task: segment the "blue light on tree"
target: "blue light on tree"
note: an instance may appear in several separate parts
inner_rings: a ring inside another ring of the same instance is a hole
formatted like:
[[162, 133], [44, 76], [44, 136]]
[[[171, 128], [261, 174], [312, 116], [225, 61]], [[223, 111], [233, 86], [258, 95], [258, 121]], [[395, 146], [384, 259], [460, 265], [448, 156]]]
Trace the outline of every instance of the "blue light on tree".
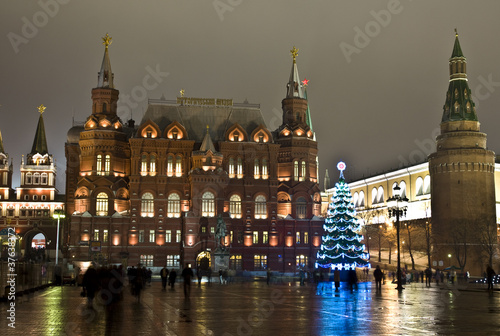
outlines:
[[335, 184], [334, 192], [329, 204], [324, 225], [324, 232], [320, 249], [317, 254], [316, 267], [329, 268], [343, 270], [353, 269], [356, 267], [369, 267], [369, 254], [365, 252], [365, 246], [362, 242], [363, 236], [359, 233], [361, 226], [358, 221], [352, 200], [350, 189], [344, 178], [343, 173], [346, 167], [345, 163], [339, 162], [337, 166], [340, 172], [339, 181]]

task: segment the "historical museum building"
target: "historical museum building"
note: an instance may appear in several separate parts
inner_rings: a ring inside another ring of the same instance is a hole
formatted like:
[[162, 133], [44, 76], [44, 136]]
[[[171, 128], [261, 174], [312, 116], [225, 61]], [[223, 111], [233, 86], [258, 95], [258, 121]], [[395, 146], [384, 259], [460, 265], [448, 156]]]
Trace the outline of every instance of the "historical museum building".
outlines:
[[[92, 91], [92, 110], [85, 123], [70, 128], [65, 148], [67, 161], [66, 192], [69, 221], [69, 257], [73, 260], [86, 260], [133, 265], [180, 267], [185, 262], [197, 267], [202, 259], [208, 260], [209, 266], [215, 270], [224, 266], [217, 263], [214, 253], [221, 250], [229, 255], [229, 268], [253, 271], [263, 270], [290, 271], [312, 267], [322, 232], [321, 199], [318, 183], [317, 143], [312, 127], [305, 82], [300, 81], [296, 60], [297, 48], [292, 50], [293, 62], [282, 105], [284, 122], [275, 130], [267, 129], [259, 104], [236, 103], [229, 99], [186, 98], [182, 89], [176, 100], [149, 100], [148, 108], [138, 126], [131, 120], [124, 124], [117, 115], [119, 92], [115, 87], [108, 50], [111, 39], [106, 35], [104, 56], [96, 87]], [[224, 226], [222, 240], [218, 237], [221, 222]]]
[[[436, 151], [430, 155], [427, 162], [351, 182], [350, 185], [356, 209], [367, 225], [381, 228], [388, 223], [392, 226], [387, 210], [387, 199], [393, 196], [393, 188], [398, 185], [409, 201], [406, 215], [403, 219], [407, 223], [418, 225], [430, 225], [432, 246], [431, 265], [442, 268], [451, 264], [462, 267], [476, 274], [482, 274], [487, 264], [497, 259], [498, 229], [500, 204], [500, 190], [496, 190], [500, 180], [500, 164], [495, 162], [495, 153], [487, 149], [485, 133], [480, 132], [480, 126], [467, 80], [466, 69], [466, 59], [463, 55], [457, 34], [449, 63], [450, 79], [440, 124], [441, 132], [437, 139]], [[328, 189], [327, 194], [331, 195], [334, 189]]]
[[12, 185], [13, 163], [9, 161], [9, 156], [4, 149], [3, 139], [0, 133], [0, 237], [1, 255], [3, 259], [7, 258], [9, 243], [14, 242], [16, 257], [22, 260], [42, 260], [55, 257], [57, 242], [61, 251], [64, 231], [60, 231], [61, 235], [58, 241], [57, 230], [57, 221], [53, 215], [63, 214], [65, 210], [64, 195], [59, 195], [56, 186], [56, 167], [53, 156], [49, 153], [47, 143], [43, 118], [45, 108], [42, 104], [38, 109], [40, 114], [31, 152], [21, 159], [20, 169], [21, 185], [14, 190]]

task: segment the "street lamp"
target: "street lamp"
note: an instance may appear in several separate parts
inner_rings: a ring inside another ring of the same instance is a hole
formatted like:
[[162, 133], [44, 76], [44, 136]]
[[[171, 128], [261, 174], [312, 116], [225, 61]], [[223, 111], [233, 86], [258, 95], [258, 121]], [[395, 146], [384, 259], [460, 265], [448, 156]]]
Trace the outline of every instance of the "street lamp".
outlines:
[[56, 245], [56, 257], [55, 264], [58, 265], [58, 261], [59, 243], [59, 236], [60, 220], [61, 218], [65, 218], [65, 214], [61, 211], [55, 211], [52, 218], [57, 219], [57, 226]]
[[387, 202], [389, 217], [396, 217], [397, 245], [397, 285], [396, 289], [399, 291], [403, 290], [401, 278], [401, 269], [400, 246], [400, 217], [404, 216], [406, 215], [408, 200], [406, 197], [401, 197], [401, 189], [397, 184], [393, 189], [393, 196], [388, 199], [387, 198]]

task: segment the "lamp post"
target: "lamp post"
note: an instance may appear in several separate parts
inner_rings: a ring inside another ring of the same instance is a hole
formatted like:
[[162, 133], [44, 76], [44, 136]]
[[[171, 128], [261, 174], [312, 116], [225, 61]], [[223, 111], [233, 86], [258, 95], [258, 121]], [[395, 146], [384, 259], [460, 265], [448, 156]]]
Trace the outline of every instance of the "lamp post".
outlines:
[[63, 212], [57, 211], [57, 212], [55, 211], [52, 218], [57, 219], [57, 226], [56, 245], [56, 255], [55, 264], [58, 265], [58, 261], [59, 243], [60, 219], [63, 218], [65, 218], [65, 214]]
[[396, 289], [401, 292], [404, 288], [402, 287], [401, 274], [401, 269], [400, 246], [400, 217], [406, 215], [408, 200], [406, 197], [401, 197], [401, 189], [397, 184], [393, 189], [393, 196], [388, 199], [387, 202], [389, 217], [396, 217], [397, 247], [397, 285]]

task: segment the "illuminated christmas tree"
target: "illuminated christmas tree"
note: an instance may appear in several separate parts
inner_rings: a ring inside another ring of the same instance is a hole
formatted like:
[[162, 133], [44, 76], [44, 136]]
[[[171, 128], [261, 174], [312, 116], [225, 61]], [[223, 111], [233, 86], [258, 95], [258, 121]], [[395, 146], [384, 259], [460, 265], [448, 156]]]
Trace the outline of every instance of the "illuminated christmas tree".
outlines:
[[329, 268], [333, 269], [337, 267], [340, 270], [345, 270], [368, 266], [369, 254], [364, 252], [366, 246], [362, 243], [363, 237], [359, 232], [361, 228], [356, 215], [349, 186], [345, 181], [343, 174], [346, 166], [344, 162], [339, 162], [337, 166], [340, 172], [339, 180], [336, 184], [328, 207], [327, 214], [324, 225], [324, 232], [320, 249], [317, 254], [316, 267]]

